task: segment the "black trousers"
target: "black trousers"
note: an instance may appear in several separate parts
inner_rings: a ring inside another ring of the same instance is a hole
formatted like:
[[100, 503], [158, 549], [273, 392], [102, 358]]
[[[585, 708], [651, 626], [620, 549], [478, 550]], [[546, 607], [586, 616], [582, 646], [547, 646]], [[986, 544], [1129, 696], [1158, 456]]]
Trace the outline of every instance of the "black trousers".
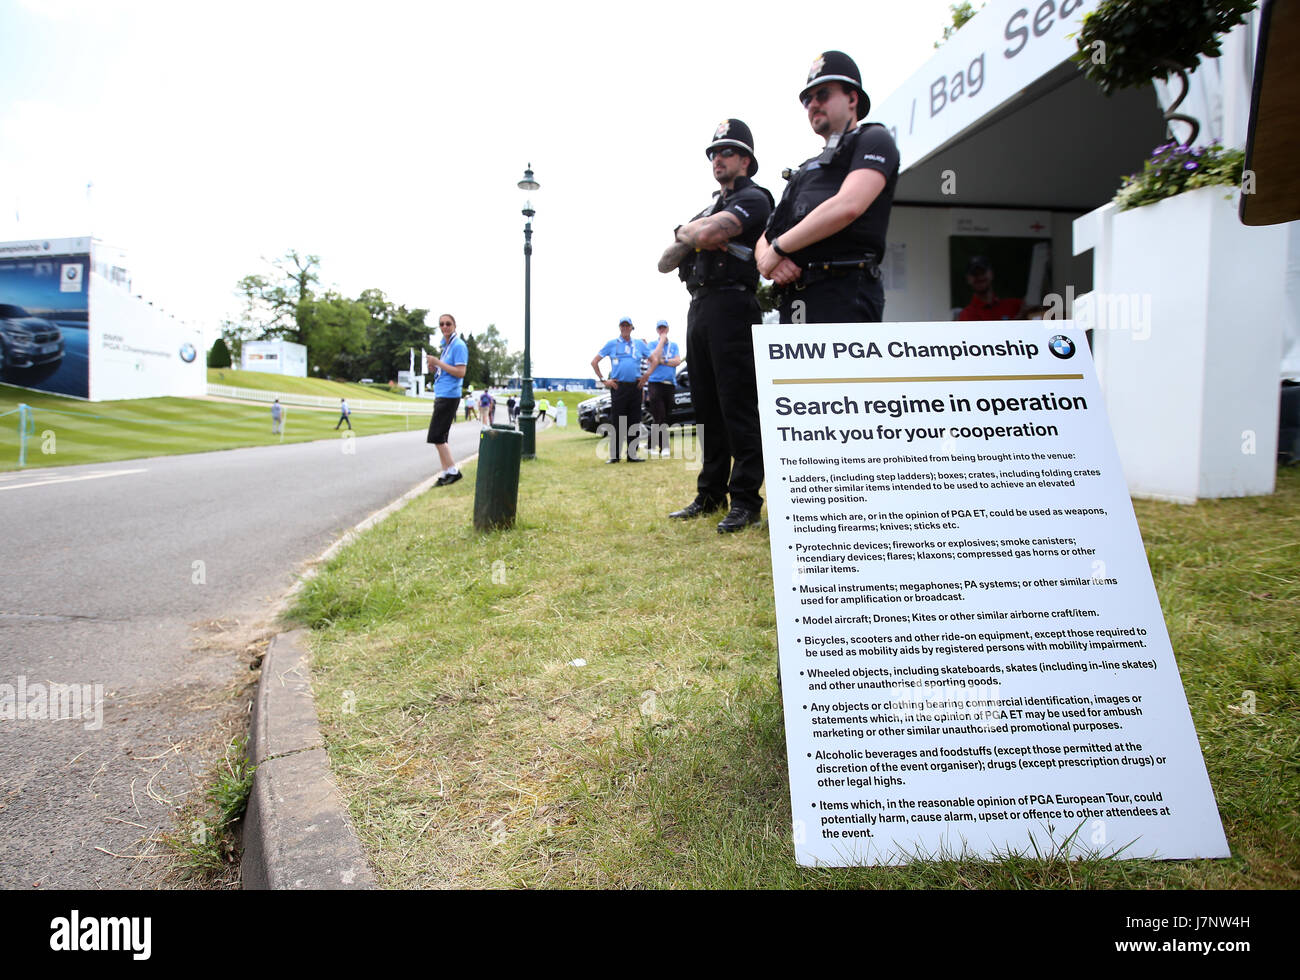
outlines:
[[817, 281], [801, 290], [789, 288], [783, 291], [780, 312], [780, 323], [823, 323], [882, 322], [884, 306], [884, 292], [880, 281], [869, 276], [856, 272], [846, 276]]
[[747, 290], [721, 290], [699, 293], [689, 306], [687, 326], [687, 359], [690, 366], [690, 384], [703, 463], [697, 482], [698, 494], [711, 500], [725, 500], [729, 492], [732, 505], [758, 511], [763, 503], [759, 492], [764, 476], [751, 326], [761, 322], [761, 312], [753, 293]]
[[653, 451], [662, 449], [666, 453], [670, 448], [668, 422], [675, 397], [676, 385], [671, 382], [649, 382], [647, 386], [648, 392], [648, 405], [655, 427], [650, 434], [650, 449]]
[[636, 445], [641, 433], [641, 423], [642, 391], [634, 381], [620, 381], [617, 386], [611, 393], [611, 420], [614, 430], [610, 436], [610, 459], [620, 459], [620, 444], [625, 438], [627, 447], [627, 457], [630, 459], [637, 455]]

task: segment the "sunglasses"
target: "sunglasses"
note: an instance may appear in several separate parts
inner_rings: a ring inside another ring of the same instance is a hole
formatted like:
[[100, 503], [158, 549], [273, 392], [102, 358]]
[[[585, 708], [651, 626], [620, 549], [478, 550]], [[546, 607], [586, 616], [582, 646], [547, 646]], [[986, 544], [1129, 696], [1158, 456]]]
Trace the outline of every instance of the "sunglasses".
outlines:
[[711, 162], [717, 157], [730, 158], [737, 155], [741, 152], [733, 147], [728, 146], [716, 149], [711, 149], [708, 153], [708, 158]]
[[812, 93], [806, 93], [801, 96], [801, 102], [804, 108], [808, 108], [814, 101], [825, 105], [836, 92], [828, 87], [823, 87]]

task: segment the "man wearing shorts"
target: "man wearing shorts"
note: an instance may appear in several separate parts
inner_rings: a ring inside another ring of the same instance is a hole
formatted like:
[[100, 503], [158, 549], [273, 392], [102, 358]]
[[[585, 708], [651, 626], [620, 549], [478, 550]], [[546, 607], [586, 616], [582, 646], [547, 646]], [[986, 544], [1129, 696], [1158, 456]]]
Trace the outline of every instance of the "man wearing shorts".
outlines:
[[462, 476], [456, 466], [447, 443], [449, 432], [460, 404], [463, 379], [467, 369], [467, 345], [457, 334], [454, 317], [447, 313], [439, 317], [439, 327], [444, 339], [441, 355], [427, 354], [427, 370], [436, 370], [434, 385], [435, 403], [426, 441], [435, 445], [444, 471], [435, 482], [435, 486], [445, 486], [460, 480]]

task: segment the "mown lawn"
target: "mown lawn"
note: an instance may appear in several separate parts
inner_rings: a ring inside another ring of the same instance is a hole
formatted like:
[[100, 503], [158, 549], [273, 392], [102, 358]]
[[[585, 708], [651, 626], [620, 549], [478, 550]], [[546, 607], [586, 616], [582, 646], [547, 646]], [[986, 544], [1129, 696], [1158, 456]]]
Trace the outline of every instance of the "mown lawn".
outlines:
[[[25, 469], [102, 462], [338, 437], [336, 413], [289, 406], [283, 439], [272, 434], [268, 404], [240, 404], [181, 398], [157, 398], [93, 403], [7, 386], [0, 388], [0, 471], [18, 469], [19, 447], [18, 414], [8, 414], [24, 402], [34, 410], [32, 428], [28, 431]], [[356, 435], [424, 428], [427, 417], [353, 412], [352, 423]]]
[[692, 498], [695, 470], [681, 459], [605, 467], [597, 440], [572, 430], [541, 435], [538, 459], [524, 468], [515, 530], [478, 535], [470, 528], [475, 470], [451, 488], [432, 491], [346, 549], [304, 591], [294, 615], [314, 628], [314, 685], [334, 772], [381, 882], [390, 887], [885, 888], [1293, 888], [1300, 884], [1300, 716], [1295, 656], [1300, 627], [1300, 470], [1283, 471], [1273, 497], [1204, 503], [1191, 508], [1139, 502], [1138, 514], [1233, 857], [1224, 861], [1062, 860], [1045, 840], [1042, 858], [919, 862], [902, 868], [802, 869], [793, 860], [766, 527], [721, 538], [710, 521], [670, 523], [664, 515]]
[[348, 382], [333, 381], [317, 378], [304, 378], [235, 369], [207, 368], [207, 383], [269, 391], [297, 393], [338, 399], [343, 398], [409, 401], [404, 393]]

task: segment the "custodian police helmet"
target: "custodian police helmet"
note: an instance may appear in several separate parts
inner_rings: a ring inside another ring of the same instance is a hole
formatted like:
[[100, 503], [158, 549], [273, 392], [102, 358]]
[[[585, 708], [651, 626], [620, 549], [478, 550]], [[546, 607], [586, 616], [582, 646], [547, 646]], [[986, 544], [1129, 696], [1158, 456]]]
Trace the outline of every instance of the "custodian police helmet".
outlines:
[[833, 81], [840, 82], [856, 91], [859, 96], [856, 112], [858, 120], [865, 118], [870, 108], [870, 99], [862, 87], [860, 71], [853, 59], [843, 52], [834, 50], [824, 52], [815, 59], [809, 71], [805, 86], [801, 89], [800, 96], [801, 101], [811, 91], [824, 83]]
[[714, 149], [728, 146], [735, 147], [750, 157], [751, 162], [746, 176], [753, 177], [759, 166], [754, 152], [752, 135], [748, 126], [739, 119], [730, 118], [722, 121], [714, 131], [711, 142], [706, 148], [706, 157]]

